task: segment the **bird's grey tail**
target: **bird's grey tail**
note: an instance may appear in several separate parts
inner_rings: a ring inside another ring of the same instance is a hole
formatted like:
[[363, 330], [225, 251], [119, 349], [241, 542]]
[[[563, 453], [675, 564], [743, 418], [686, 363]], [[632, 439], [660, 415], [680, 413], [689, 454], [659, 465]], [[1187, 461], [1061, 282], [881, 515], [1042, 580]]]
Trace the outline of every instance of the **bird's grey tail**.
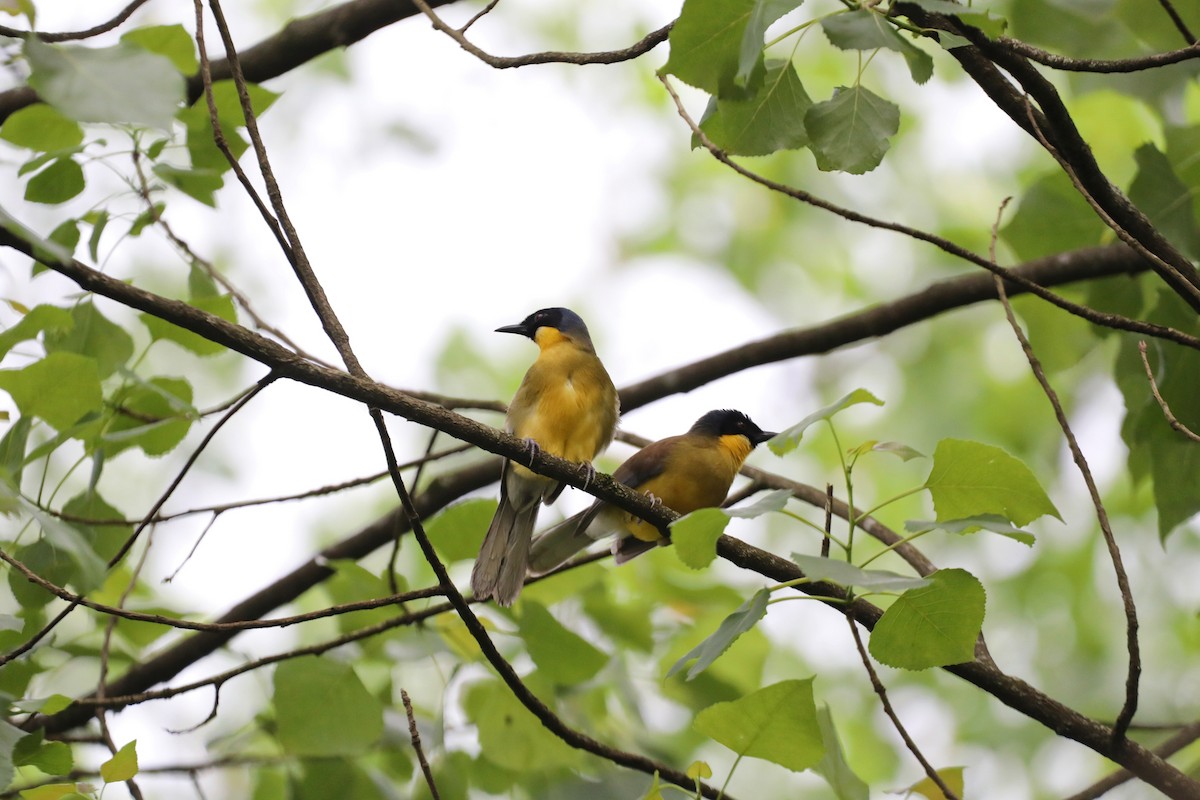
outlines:
[[575, 515], [553, 526], [541, 534], [534, 540], [529, 557], [529, 572], [534, 575], [539, 575], [549, 572], [595, 541], [587, 532], [588, 525], [584, 517], [589, 513], [585, 511]]
[[540, 505], [535, 502], [522, 509], [515, 508], [505, 497], [501, 502], [487, 532], [473, 570], [471, 580], [472, 591], [477, 599], [484, 600], [491, 597], [501, 606], [511, 606], [523, 588], [532, 535]]
[[612, 549], [615, 563], [619, 565], [658, 546], [665, 542], [647, 542], [631, 536], [620, 537], [613, 542]]

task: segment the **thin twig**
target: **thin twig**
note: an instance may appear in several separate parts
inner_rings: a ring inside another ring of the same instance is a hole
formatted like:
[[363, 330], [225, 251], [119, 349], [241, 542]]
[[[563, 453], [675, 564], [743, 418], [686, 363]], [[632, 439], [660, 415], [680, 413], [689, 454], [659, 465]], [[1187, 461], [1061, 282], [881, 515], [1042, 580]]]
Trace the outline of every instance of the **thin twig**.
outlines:
[[921, 766], [927, 776], [939, 789], [947, 800], [958, 800], [956, 793], [951, 789], [933, 766], [929, 763], [907, 731], [891, 704], [885, 688], [872, 665], [869, 655], [862, 641], [857, 624], [852, 615], [847, 613], [846, 618], [862, 663], [868, 675], [874, 691], [879, 698], [883, 709], [907, 747]]
[[513, 57], [496, 56], [486, 52], [473, 43], [464, 35], [466, 30], [475, 20], [471, 20], [463, 28], [457, 29], [442, 20], [425, 0], [411, 0], [414, 5], [428, 17], [434, 27], [458, 43], [461, 48], [493, 68], [503, 69], [550, 63], [564, 63], [578, 65], [619, 63], [636, 58], [648, 52], [667, 39], [673, 25], [673, 21], [652, 32], [631, 46], [617, 50], [586, 53], [578, 52], [548, 51]]
[[[1064, 800], [1095, 800], [1114, 788], [1135, 778], [1134, 774], [1125, 769], [1119, 769], [1090, 786]], [[1200, 739], [1200, 722], [1195, 722], [1182, 728], [1175, 734], [1153, 749], [1154, 753], [1162, 758], [1168, 758], [1194, 742]]]
[[1169, 280], [1165, 281], [1186, 301], [1195, 306], [1200, 299], [1200, 288], [1192, 284], [1177, 267], [1155, 253], [1115, 219], [1084, 184], [1074, 166], [1048, 138], [1034, 113], [1028, 93], [1024, 96], [1028, 122], [1037, 140], [1062, 168], [1074, 187], [1105, 224], [1116, 234], [1119, 239], [1156, 267], [1156, 271], [1165, 278], [1173, 277], [1181, 286], [1177, 287]]
[[489, 13], [498, 5], [499, 0], [490, 0], [485, 7], [474, 15], [463, 25], [457, 29], [460, 34], [465, 34], [476, 22]]
[[218, 420], [193, 451], [171, 483], [151, 508], [138, 526], [107, 563], [109, 568], [119, 564], [141, 534], [169, 499], [198, 460], [205, 449], [224, 425], [264, 389], [276, 380], [278, 376], [275, 372], [270, 372], [256, 383], [253, 389], [242, 397]]
[[1020, 40], [1000, 36], [997, 41], [1003, 46], [1015, 53], [1049, 67], [1066, 71], [1101, 73], [1129, 73], [1138, 72], [1200, 58], [1200, 47], [1193, 45], [1176, 50], [1125, 59], [1108, 60], [1104, 59], [1076, 59], [1043, 50]]
[[249, 299], [235, 284], [208, 260], [200, 256], [182, 237], [178, 235], [151, 198], [149, 182], [141, 165], [140, 147], [134, 146], [131, 156], [138, 182], [137, 190], [154, 222], [180, 254], [192, 264], [200, 267], [212, 280], [225, 289], [238, 305], [248, 316], [256, 329], [267, 332], [305, 358], [329, 366], [327, 362], [303, 350], [285, 332], [269, 323], [256, 312]]
[[[1116, 329], [1137, 331], [1152, 327], [1162, 331], [1158, 326], [1150, 326], [1146, 323], [1099, 312], [1061, 297], [1014, 271], [1003, 267], [944, 238], [912, 227], [875, 218], [835, 204], [803, 190], [792, 187], [761, 175], [739, 164], [713, 142], [688, 113], [677, 92], [665, 76], [659, 75], [659, 79], [676, 105], [677, 111], [697, 139], [714, 158], [740, 175], [771, 190], [856, 223], [883, 230], [888, 230], [934, 246], [950, 255], [981, 267], [1068, 312], [1095, 324]], [[1166, 337], [1178, 341], [1180, 336], [1191, 341], [1190, 346], [1196, 347], [1195, 337], [1173, 331]]]
[[[1007, 320], [1017, 339], [1035, 377], [1051, 405], [1056, 419], [1089, 492], [1113, 566], [1126, 617], [1126, 639], [1128, 654], [1128, 667], [1125, 691], [1125, 701], [1112, 729], [1112, 739], [1115, 747], [1122, 741], [1137, 709], [1141, 668], [1137, 612], [1123, 560], [1104, 505], [1087, 461], [1072, 430], [1056, 391], [1052, 387], [1028, 339], [1016, 318], [1002, 281], [996, 277], [997, 292], [1004, 309]], [[999, 209], [991, 240], [991, 253], [993, 257], [1000, 218], [1010, 198], [1006, 198]]]
[[115, 29], [127, 20], [137, 9], [146, 4], [149, 0], [133, 0], [110, 20], [85, 30], [73, 32], [44, 32], [26, 31], [6, 26], [0, 26], [0, 35], [19, 39], [23, 38], [31, 33], [41, 41], [49, 43], [79, 40], [91, 38]]
[[401, 697], [406, 713], [409, 726], [410, 736], [420, 766], [433, 800], [441, 800], [430, 766], [424, 753], [411, 701], [406, 691], [401, 687]]
[[1197, 43], [1197, 39], [1187, 25], [1173, 5], [1171, 0], [1159, 0], [1160, 4], [1168, 15], [1176, 28], [1180, 32], [1184, 39], [1189, 45], [1193, 45]]
[[1140, 341], [1138, 347], [1144, 368], [1152, 393], [1170, 427], [1195, 442], [1200, 443], [1200, 437], [1177, 419], [1161, 394], [1147, 356], [1147, 345], [1145, 341]]
[[156, 614], [135, 611], [90, 600], [48, 580], [5, 551], [0, 548], [0, 559], [19, 572], [23, 577], [61, 599], [111, 617], [159, 625], [184, 630], [220, 632], [267, 628], [282, 628], [310, 621], [344, 614], [396, 605], [420, 599], [440, 596], [444, 593], [437, 587], [418, 589], [374, 599], [351, 602], [292, 616], [217, 623], [198, 622]]
[[[149, 520], [153, 525], [202, 514], [220, 515], [230, 511], [272, 504], [315, 498], [339, 493], [345, 490], [373, 484], [389, 475], [386, 471], [292, 494], [268, 498], [237, 501], [193, 508], [177, 512], [156, 515]], [[33, 498], [24, 497], [40, 511], [70, 523], [94, 526], [110, 526], [137, 525], [144, 521], [145, 517], [137, 519], [111, 518], [100, 519], [68, 513], [40, 504]], [[401, 469], [406, 470], [474, 449], [474, 445], [460, 444], [446, 450], [401, 464]]]

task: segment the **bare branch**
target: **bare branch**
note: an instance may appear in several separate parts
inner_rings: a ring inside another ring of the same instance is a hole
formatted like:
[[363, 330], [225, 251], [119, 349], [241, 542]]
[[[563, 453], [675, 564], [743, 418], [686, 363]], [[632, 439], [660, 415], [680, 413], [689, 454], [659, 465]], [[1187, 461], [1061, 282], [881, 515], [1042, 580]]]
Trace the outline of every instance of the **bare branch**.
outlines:
[[[1010, 326], [1019, 343], [1033, 373], [1052, 407], [1058, 424], [1087, 487], [1113, 565], [1126, 619], [1126, 641], [1128, 653], [1128, 664], [1125, 701], [1112, 730], [1113, 745], [1120, 744], [1137, 709], [1141, 668], [1137, 613], [1127, 573], [1106, 510], [1087, 461], [1072, 430], [1056, 391], [1052, 387], [1028, 339], [1016, 318], [1001, 280], [995, 277], [998, 294]], [[1000, 217], [1008, 200], [1001, 204], [992, 236], [993, 255]]]
[[1177, 419], [1161, 395], [1147, 356], [1147, 346], [1145, 341], [1140, 341], [1138, 347], [1146, 375], [1153, 395], [1170, 427], [1195, 442], [1200, 443], [1200, 436], [1191, 430]]
[[[850, 221], [885, 230], [890, 230], [933, 245], [951, 255], [981, 267], [1071, 313], [1096, 324], [1119, 329], [1136, 330], [1144, 327], [1146, 323], [1100, 312], [1071, 302], [1050, 292], [1037, 283], [1027, 279], [1016, 270], [1006, 269], [944, 238], [911, 227], [874, 218], [832, 203], [803, 190], [797, 189], [762, 176], [744, 167], [715, 145], [687, 112], [678, 95], [665, 77], [660, 75], [660, 80], [674, 101], [680, 115], [703, 146], [719, 161], [741, 175], [765, 187], [810, 205], [833, 213]], [[1195, 337], [1186, 337], [1196, 342]]]
[[1002, 36], [997, 39], [998, 43], [1015, 53], [1049, 67], [1066, 71], [1105, 73], [1131, 73], [1170, 65], [1200, 58], [1200, 46], [1192, 45], [1176, 50], [1137, 57], [1113, 60], [1093, 59], [1076, 59], [1043, 50], [1020, 40]]
[[51, 43], [87, 39], [114, 30], [127, 20], [137, 9], [146, 4], [149, 0], [133, 0], [110, 20], [87, 29], [74, 32], [40, 32], [26, 31], [5, 26], [0, 26], [0, 36], [6, 36], [14, 38], [23, 38], [31, 34], [35, 36], [41, 41]]
[[617, 63], [634, 59], [648, 52], [667, 39], [674, 21], [652, 32], [631, 46], [617, 50], [588, 53], [555, 51], [549, 51], [513, 57], [496, 56], [488, 53], [472, 43], [465, 37], [465, 32], [476, 19], [471, 20], [460, 29], [452, 27], [438, 16], [426, 0], [411, 0], [429, 18], [434, 28], [445, 34], [459, 44], [461, 48], [490, 66], [499, 69], [514, 68], [538, 64], [561, 63], [577, 65]]
[[866, 670], [873, 689], [879, 698], [884, 711], [903, 741], [906, 747], [918, 761], [927, 776], [938, 788], [947, 800], [958, 800], [957, 794], [951, 789], [933, 766], [929, 763], [907, 731], [894, 709], [889, 699], [885, 688], [873, 666], [869, 655], [863, 644], [861, 635], [853, 618], [848, 615], [847, 619], [861, 662]]
[[401, 687], [401, 698], [405, 709], [409, 727], [411, 741], [424, 777], [431, 794], [432, 800], [440, 800], [440, 796], [431, 770], [423, 749], [411, 701], [406, 691]]

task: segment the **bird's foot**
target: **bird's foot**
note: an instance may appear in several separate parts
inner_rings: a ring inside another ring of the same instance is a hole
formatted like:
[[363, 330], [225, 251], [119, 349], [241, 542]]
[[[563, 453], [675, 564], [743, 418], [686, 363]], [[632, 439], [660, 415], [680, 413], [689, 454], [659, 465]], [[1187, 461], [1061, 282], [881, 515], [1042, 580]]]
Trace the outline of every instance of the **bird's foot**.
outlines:
[[657, 510], [663, 506], [663, 500], [651, 492], [645, 492], [650, 501], [653, 508]]
[[537, 455], [541, 452], [541, 448], [535, 440], [531, 438], [525, 438], [524, 440], [528, 457], [529, 465], [532, 469], [532, 464]]
[[581, 490], [587, 491], [586, 490], [596, 476], [596, 470], [594, 466], [591, 462], [584, 462], [582, 465], [585, 471]]

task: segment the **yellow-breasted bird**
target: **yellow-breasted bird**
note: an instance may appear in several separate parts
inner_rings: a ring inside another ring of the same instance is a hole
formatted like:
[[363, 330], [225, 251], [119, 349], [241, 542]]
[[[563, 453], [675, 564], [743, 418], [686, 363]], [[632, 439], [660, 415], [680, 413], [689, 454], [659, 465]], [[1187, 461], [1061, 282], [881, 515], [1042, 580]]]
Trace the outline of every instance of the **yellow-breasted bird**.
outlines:
[[[585, 323], [576, 313], [564, 308], [547, 308], [535, 312], [518, 324], [501, 327], [496, 331], [527, 336], [539, 346], [539, 356], [526, 373], [509, 407], [505, 425], [510, 434], [528, 440], [532, 447], [571, 461], [589, 463], [611, 442], [619, 416], [619, 396], [608, 374], [596, 354]], [[554, 502], [564, 485], [507, 460], [502, 471], [500, 504], [484, 539], [470, 582], [476, 598], [493, 598], [502, 606], [512, 605], [524, 584], [532, 535], [540, 504]]]
[[[719, 506], [724, 500], [735, 476], [754, 447], [777, 434], [760, 429], [745, 413], [734, 410], [715, 410], [702, 415], [687, 433], [654, 442], [631, 456], [612, 474], [615, 480], [653, 496], [678, 513], [685, 514], [701, 508]], [[621, 509], [597, 501], [590, 508], [552, 527], [534, 540], [529, 560], [531, 574], [544, 574], [593, 542], [611, 535], [618, 536], [611, 547], [618, 564], [667, 541], [656, 527]]]

